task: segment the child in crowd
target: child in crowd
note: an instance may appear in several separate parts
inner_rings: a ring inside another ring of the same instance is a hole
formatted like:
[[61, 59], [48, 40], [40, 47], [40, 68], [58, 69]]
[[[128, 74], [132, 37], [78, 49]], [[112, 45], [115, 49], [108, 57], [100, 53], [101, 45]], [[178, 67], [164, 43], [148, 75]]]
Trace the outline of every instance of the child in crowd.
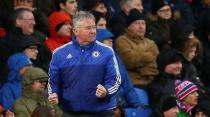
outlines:
[[177, 116], [178, 117], [191, 117], [192, 115], [192, 110], [198, 103], [199, 94], [198, 93], [198, 87], [196, 85], [189, 81], [184, 81], [176, 80], [175, 83], [176, 87], [175, 88], [176, 98], [178, 102], [178, 105], [180, 110]]

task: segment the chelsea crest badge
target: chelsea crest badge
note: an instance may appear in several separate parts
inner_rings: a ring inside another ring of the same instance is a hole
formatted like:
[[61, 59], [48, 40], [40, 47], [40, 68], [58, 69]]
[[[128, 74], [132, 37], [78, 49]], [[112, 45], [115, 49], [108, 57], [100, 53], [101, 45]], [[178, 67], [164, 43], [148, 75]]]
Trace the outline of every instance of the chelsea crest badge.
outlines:
[[93, 59], [94, 58], [98, 58], [100, 56], [100, 52], [98, 51], [93, 51], [92, 54]]

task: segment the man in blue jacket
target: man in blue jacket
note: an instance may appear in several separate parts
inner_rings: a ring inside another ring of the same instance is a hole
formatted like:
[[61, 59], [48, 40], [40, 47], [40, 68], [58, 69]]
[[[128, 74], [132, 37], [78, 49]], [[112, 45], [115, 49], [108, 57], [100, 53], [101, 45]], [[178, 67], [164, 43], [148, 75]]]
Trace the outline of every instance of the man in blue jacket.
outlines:
[[52, 104], [56, 104], [59, 102], [64, 112], [63, 117], [74, 117], [78, 116], [97, 117], [113, 117], [113, 110], [116, 105], [116, 99], [115, 95], [121, 83], [121, 77], [119, 73], [118, 65], [112, 48], [105, 45], [95, 40], [96, 36], [96, 30], [95, 19], [93, 15], [88, 12], [79, 12], [73, 19], [73, 32], [75, 36], [72, 41], [56, 49], [53, 53], [49, 71], [50, 77], [48, 89], [50, 95], [49, 95], [48, 99]]

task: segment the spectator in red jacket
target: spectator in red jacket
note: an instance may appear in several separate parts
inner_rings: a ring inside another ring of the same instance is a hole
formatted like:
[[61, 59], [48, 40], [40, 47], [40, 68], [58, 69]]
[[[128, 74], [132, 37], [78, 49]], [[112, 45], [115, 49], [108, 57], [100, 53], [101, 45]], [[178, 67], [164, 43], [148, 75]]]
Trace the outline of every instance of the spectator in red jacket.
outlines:
[[70, 25], [71, 20], [70, 16], [66, 13], [62, 11], [58, 11], [60, 12], [54, 12], [50, 15], [48, 19], [49, 27], [48, 26], [50, 33], [50, 38], [45, 41], [45, 43], [50, 50], [53, 51], [58, 47], [59, 47], [67, 43], [71, 40], [71, 23]]

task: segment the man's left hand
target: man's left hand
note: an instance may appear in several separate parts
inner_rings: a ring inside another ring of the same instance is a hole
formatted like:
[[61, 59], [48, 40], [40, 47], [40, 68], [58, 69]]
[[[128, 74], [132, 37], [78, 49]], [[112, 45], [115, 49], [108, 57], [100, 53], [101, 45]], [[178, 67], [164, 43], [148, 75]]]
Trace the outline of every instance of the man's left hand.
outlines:
[[106, 96], [107, 92], [107, 89], [106, 91], [105, 87], [100, 84], [98, 84], [96, 92], [96, 96], [99, 98], [104, 98]]

